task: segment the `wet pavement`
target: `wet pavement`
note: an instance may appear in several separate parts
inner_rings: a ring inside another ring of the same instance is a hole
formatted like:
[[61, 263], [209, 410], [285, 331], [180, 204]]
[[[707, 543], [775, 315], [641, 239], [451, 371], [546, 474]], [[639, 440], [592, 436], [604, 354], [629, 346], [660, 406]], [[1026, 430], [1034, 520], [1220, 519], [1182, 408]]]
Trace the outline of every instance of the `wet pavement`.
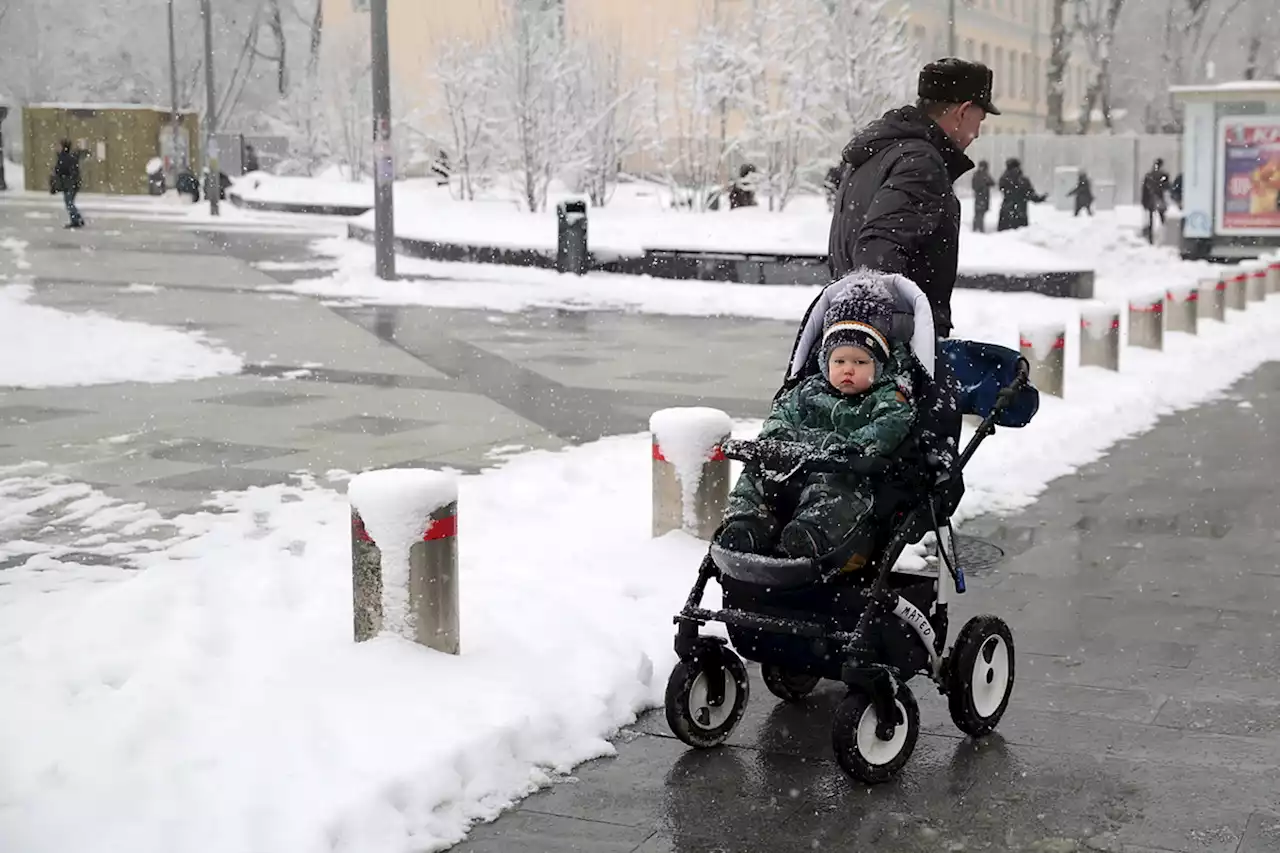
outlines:
[[111, 316], [202, 332], [244, 357], [241, 375], [161, 385], [138, 383], [55, 389], [0, 389], [0, 467], [38, 458], [58, 472], [126, 501], [141, 501], [167, 515], [194, 510], [214, 491], [289, 481], [300, 473], [425, 465], [473, 472], [518, 449], [552, 449], [606, 435], [644, 431], [653, 410], [670, 406], [711, 404], [738, 416], [764, 416], [795, 334], [791, 323], [542, 310], [507, 315], [496, 311], [368, 307], [277, 292], [281, 283], [326, 275], [333, 262], [315, 253], [314, 240], [342, 231], [332, 220], [259, 214], [212, 224], [191, 221], [185, 211], [100, 199], [84, 204], [90, 228], [67, 233], [54, 200], [22, 195], [0, 198], [0, 235], [26, 242], [24, 269], [10, 251], [0, 251], [0, 273], [33, 284], [32, 302], [74, 312], [97, 311]]
[[705, 752], [690, 750], [670, 734], [660, 709], [641, 718], [617, 741], [618, 756], [582, 765], [570, 780], [535, 794], [493, 823], [476, 827], [457, 853], [557, 853], [561, 851], [634, 851], [638, 853], [717, 853], [872, 849], [888, 851], [1202, 851], [1256, 853], [1280, 851], [1280, 518], [1274, 424], [1280, 424], [1280, 363], [1272, 362], [1243, 381], [1221, 402], [1164, 419], [1152, 432], [1117, 446], [1106, 458], [1054, 484], [1037, 504], [1013, 518], [976, 520], [964, 532], [988, 536], [1009, 554], [996, 569], [970, 577], [968, 593], [953, 606], [953, 637], [967, 616], [991, 611], [1011, 623], [1017, 651], [1017, 681], [1010, 708], [996, 734], [978, 742], [960, 736], [935, 688], [920, 678], [913, 681], [924, 730], [911, 762], [897, 780], [871, 789], [849, 781], [831, 757], [829, 721], [844, 688], [828, 681], [801, 706], [784, 705], [767, 692], [754, 665], [748, 713], [726, 747]]

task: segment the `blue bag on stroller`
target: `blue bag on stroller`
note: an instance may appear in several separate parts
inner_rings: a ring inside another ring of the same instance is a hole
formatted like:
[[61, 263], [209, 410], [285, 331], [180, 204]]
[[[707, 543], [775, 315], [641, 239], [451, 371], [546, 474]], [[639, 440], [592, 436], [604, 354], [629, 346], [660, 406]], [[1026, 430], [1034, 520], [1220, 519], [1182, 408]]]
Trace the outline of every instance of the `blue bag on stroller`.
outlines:
[[[882, 782], [894, 776], [909, 760], [919, 732], [918, 706], [906, 682], [919, 673], [928, 676], [947, 698], [953, 722], [965, 733], [977, 737], [993, 731], [1007, 707], [1014, 680], [1013, 638], [1003, 619], [988, 615], [969, 619], [946, 654], [949, 598], [964, 591], [963, 574], [950, 547], [950, 517], [962, 492], [961, 471], [983, 440], [999, 427], [1021, 427], [1029, 422], [1038, 409], [1038, 392], [1028, 383], [1028, 363], [1016, 352], [993, 344], [934, 339], [929, 302], [911, 281], [892, 276], [900, 309], [895, 315], [893, 338], [910, 343], [915, 356], [919, 418], [911, 435], [892, 459], [843, 456], [787, 441], [727, 441], [722, 448], [727, 457], [772, 471], [835, 472], [877, 477], [878, 528], [870, 561], [856, 575], [844, 571], [855, 546], [856, 531], [826, 554], [807, 560], [742, 553], [711, 544], [683, 610], [675, 617], [678, 661], [668, 681], [665, 704], [668, 725], [682, 741], [699, 749], [723, 744], [741, 719], [750, 689], [742, 657], [759, 662], [767, 689], [786, 702], [802, 700], [824, 678], [843, 681], [849, 689], [833, 720], [833, 748], [842, 769], [864, 782]], [[814, 355], [825, 308], [841, 293], [866, 284], [866, 272], [856, 272], [823, 290], [802, 323], [783, 384], [784, 391], [818, 369]], [[932, 530], [938, 537], [939, 566], [936, 577], [893, 571], [904, 548]], [[976, 414], [984, 419], [962, 454], [957, 452], [961, 414]], [[701, 605], [707, 583], [714, 578], [723, 587], [723, 608], [715, 612]], [[726, 624], [728, 639], [699, 632], [708, 621]]]

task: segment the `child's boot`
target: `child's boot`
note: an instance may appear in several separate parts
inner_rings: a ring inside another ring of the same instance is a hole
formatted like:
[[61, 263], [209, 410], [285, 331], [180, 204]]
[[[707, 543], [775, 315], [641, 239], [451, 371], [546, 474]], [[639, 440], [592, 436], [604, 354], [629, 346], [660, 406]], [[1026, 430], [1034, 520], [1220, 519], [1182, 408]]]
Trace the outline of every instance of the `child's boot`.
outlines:
[[722, 527], [716, 541], [724, 549], [745, 553], [764, 554], [768, 553], [770, 541], [770, 532], [766, 524], [758, 519], [740, 517], [729, 521]]
[[827, 536], [816, 526], [806, 521], [797, 519], [790, 522], [783, 528], [780, 539], [780, 549], [784, 556], [797, 559], [802, 558], [815, 559], [831, 549]]

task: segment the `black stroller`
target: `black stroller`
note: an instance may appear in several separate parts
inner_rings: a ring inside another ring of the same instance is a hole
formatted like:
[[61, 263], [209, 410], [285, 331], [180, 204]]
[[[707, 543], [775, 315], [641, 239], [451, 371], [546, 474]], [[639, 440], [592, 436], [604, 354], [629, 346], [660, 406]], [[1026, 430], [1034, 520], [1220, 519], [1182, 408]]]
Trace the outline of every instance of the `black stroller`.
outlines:
[[[854, 573], [845, 568], [868, 545], [858, 531], [818, 559], [790, 559], [737, 552], [711, 544], [683, 610], [675, 618], [677, 663], [666, 686], [665, 713], [672, 732], [691, 747], [706, 748], [723, 744], [741, 719], [750, 693], [742, 657], [759, 663], [768, 690], [784, 701], [799, 702], [825, 678], [843, 681], [849, 688], [833, 719], [832, 738], [836, 759], [845, 771], [866, 783], [886, 782], [906, 765], [919, 736], [919, 708], [906, 682], [918, 674], [927, 675], [947, 698], [954, 723], [974, 738], [992, 732], [1005, 712], [1015, 679], [1014, 646], [1010, 629], [1000, 617], [983, 614], [966, 622], [948, 653], [948, 600], [965, 589], [963, 569], [955, 559], [949, 519], [963, 492], [961, 471], [983, 440], [999, 426], [1024, 427], [1038, 410], [1038, 391], [1028, 383], [1028, 363], [1012, 350], [988, 344], [949, 340], [936, 347], [927, 301], [912, 282], [898, 278], [894, 338], [912, 343], [919, 416], [915, 429], [892, 459], [850, 458], [784, 441], [727, 441], [722, 452], [777, 479], [801, 472], [848, 472], [877, 476], [876, 530], [865, 565]], [[817, 334], [825, 307], [839, 289], [857, 285], [856, 274], [831, 286], [814, 302], [798, 336], [782, 393], [817, 369]], [[905, 547], [932, 531], [937, 535], [940, 561], [936, 578], [893, 570]], [[984, 418], [964, 452], [954, 453], [962, 413]], [[723, 610], [702, 608], [703, 594], [711, 578], [722, 586]], [[707, 622], [724, 623], [729, 639], [699, 633]]]

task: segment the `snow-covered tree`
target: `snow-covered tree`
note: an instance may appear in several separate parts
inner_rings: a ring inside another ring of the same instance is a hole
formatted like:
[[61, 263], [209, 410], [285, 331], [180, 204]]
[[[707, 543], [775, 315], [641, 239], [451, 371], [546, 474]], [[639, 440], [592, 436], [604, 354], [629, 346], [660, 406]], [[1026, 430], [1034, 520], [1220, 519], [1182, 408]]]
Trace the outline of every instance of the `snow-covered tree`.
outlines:
[[1100, 106], [1104, 124], [1108, 130], [1113, 129], [1112, 112], [1112, 52], [1119, 16], [1125, 0], [1077, 0], [1075, 11], [1076, 15], [1076, 30], [1085, 55], [1090, 63], [1089, 78], [1079, 110], [1078, 129], [1079, 134], [1088, 133], [1095, 108]]
[[333, 39], [322, 67], [321, 89], [331, 150], [339, 159], [352, 180], [356, 180], [371, 168], [372, 148], [372, 94], [370, 33], [363, 30], [343, 30]]
[[660, 172], [677, 195], [677, 203], [689, 205], [698, 210], [705, 209], [709, 201], [708, 190], [721, 180], [733, 146], [729, 131], [730, 113], [737, 84], [738, 66], [732, 29], [723, 23], [713, 19], [705, 21], [682, 47], [673, 70], [674, 85], [655, 102], [655, 130]]
[[576, 74], [572, 52], [568, 49], [561, 14], [557, 6], [515, 1], [507, 7], [492, 56], [494, 118], [497, 131], [492, 139], [498, 165], [517, 179], [521, 197], [531, 212], [545, 209], [550, 182], [557, 177], [570, 154], [566, 141], [571, 132], [571, 103]]
[[615, 41], [579, 37], [574, 40], [573, 51], [576, 73], [571, 103], [574, 131], [569, 141], [569, 157], [578, 190], [586, 193], [594, 206], [605, 206], [616, 183], [623, 160], [645, 146], [650, 136], [647, 122], [654, 93], [654, 78], [627, 76], [622, 67], [622, 53]]
[[474, 200], [478, 185], [477, 181], [492, 164], [496, 131], [492, 101], [494, 97], [496, 65], [494, 45], [466, 40], [454, 40], [437, 45], [435, 62], [430, 72], [435, 92], [435, 103], [429, 112], [447, 143], [449, 162], [459, 196], [466, 200]]

